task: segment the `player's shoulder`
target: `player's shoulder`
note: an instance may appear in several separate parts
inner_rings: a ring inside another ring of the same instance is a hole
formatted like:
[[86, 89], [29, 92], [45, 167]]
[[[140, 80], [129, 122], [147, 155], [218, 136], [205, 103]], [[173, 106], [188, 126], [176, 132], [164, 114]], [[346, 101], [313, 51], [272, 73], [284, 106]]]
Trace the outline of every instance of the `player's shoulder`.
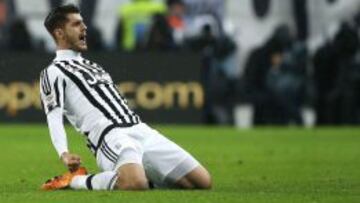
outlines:
[[40, 72], [40, 77], [41, 77], [48, 76], [46, 77], [56, 76], [60, 74], [61, 74], [61, 70], [60, 72], [59, 69], [54, 61], [53, 61]]

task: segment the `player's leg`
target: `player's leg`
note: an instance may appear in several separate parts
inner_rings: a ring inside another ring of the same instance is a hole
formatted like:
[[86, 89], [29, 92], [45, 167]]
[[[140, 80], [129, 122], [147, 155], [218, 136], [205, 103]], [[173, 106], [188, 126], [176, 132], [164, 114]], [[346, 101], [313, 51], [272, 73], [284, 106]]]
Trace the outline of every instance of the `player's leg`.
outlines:
[[144, 169], [141, 164], [132, 163], [128, 163], [130, 164], [125, 164], [118, 168], [117, 172], [118, 174], [118, 178], [115, 184], [113, 189], [128, 190], [145, 190], [149, 188], [148, 180], [147, 180]]
[[212, 184], [211, 177], [209, 173], [204, 167], [200, 165], [187, 174], [183, 177], [181, 178], [175, 183], [178, 187], [186, 189], [211, 189]]
[[135, 139], [129, 135], [131, 127], [128, 129], [115, 129], [110, 132], [105, 138], [102, 145], [98, 151], [97, 160], [99, 167], [105, 170], [111, 170], [117, 172], [117, 179], [114, 186], [114, 189], [131, 190], [142, 190], [148, 188], [148, 181], [146, 177], [142, 163], [143, 152], [143, 148], [141, 144]]
[[[118, 189], [123, 190], [143, 190], [148, 189], [149, 185], [143, 169], [141, 165], [129, 163], [122, 166], [116, 171], [107, 171], [92, 175], [76, 176], [71, 183], [71, 188], [76, 189], [101, 190], [114, 190]], [[183, 162], [177, 166], [168, 174], [163, 178], [163, 182], [155, 181], [159, 186], [164, 187], [191, 189], [211, 189], [211, 178], [207, 170], [203, 166], [199, 165], [186, 174], [182, 176], [183, 171], [186, 171], [193, 167], [190, 159], [190, 161]], [[154, 177], [154, 174], [149, 174], [150, 178]], [[159, 173], [155, 176], [159, 177]]]
[[144, 170], [141, 165], [133, 163], [129, 163], [123, 165], [119, 167], [117, 171], [107, 171], [96, 174], [75, 176], [71, 182], [70, 187], [74, 189], [100, 190], [143, 190], [148, 189], [148, 182]]
[[100, 173], [88, 175], [82, 175], [74, 176], [70, 183], [70, 188], [75, 189], [96, 190], [112, 190], [116, 182], [117, 178], [117, 173], [114, 171], [106, 171]]
[[160, 133], [144, 124], [145, 125], [139, 127], [139, 131], [143, 133], [147, 139], [144, 145], [144, 151], [143, 162], [147, 176], [157, 187], [199, 189], [211, 189], [211, 178], [209, 172], [191, 155], [179, 146], [162, 135]]
[[105, 172], [89, 176], [77, 177], [78, 181], [75, 179], [79, 184], [72, 183], [73, 186], [81, 186], [76, 189], [85, 189], [104, 190], [108, 189], [133, 190], [143, 190], [148, 188], [148, 181], [146, 177], [142, 163], [143, 150], [141, 144], [136, 140], [127, 135], [126, 131], [119, 129], [114, 129], [107, 135], [97, 153], [97, 165]]

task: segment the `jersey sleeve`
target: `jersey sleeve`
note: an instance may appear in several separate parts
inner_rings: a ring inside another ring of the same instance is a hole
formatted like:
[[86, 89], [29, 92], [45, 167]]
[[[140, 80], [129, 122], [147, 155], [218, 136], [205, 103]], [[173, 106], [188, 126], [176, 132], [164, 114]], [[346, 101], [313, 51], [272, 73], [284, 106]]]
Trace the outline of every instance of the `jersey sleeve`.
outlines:
[[66, 84], [61, 74], [58, 74], [55, 70], [50, 67], [41, 72], [40, 77], [40, 92], [41, 102], [44, 110], [47, 116], [47, 121], [49, 129], [51, 140], [59, 156], [61, 156], [64, 152], [68, 152], [67, 138], [63, 122], [64, 96]]
[[60, 158], [62, 154], [69, 151], [68, 149], [67, 138], [65, 130], [63, 123], [63, 116], [62, 112], [60, 108], [57, 108], [47, 115], [47, 121], [49, 129], [51, 139], [52, 143], [58, 154]]
[[64, 99], [64, 88], [66, 85], [65, 81], [62, 76], [62, 75], [57, 73], [56, 70], [50, 68], [46, 68], [48, 69], [43, 70], [40, 75], [40, 95], [43, 108], [46, 114], [48, 114], [56, 108], [58, 108], [63, 109]]

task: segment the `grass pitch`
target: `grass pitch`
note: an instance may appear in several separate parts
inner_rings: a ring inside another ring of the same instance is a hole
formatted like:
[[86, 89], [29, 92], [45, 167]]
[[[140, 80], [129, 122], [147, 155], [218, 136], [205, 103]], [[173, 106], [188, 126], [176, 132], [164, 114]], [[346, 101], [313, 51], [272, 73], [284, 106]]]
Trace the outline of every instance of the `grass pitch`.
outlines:
[[[59, 160], [50, 142], [46, 125], [0, 125], [0, 202], [150, 202], [188, 202], [192, 203], [215, 202], [322, 202], [360, 202], [360, 128], [321, 128], [309, 130], [294, 128], [260, 128], [240, 131], [230, 128], [183, 126], [157, 126], [160, 131], [189, 151], [208, 168], [213, 177], [214, 186], [211, 191], [157, 190], [143, 192], [107, 191], [65, 191], [45, 192], [38, 190], [41, 183], [53, 176], [64, 172], [65, 168]], [[71, 150], [82, 155], [84, 165], [92, 172], [97, 171], [94, 159], [85, 146], [84, 141], [73, 129], [67, 129]]]

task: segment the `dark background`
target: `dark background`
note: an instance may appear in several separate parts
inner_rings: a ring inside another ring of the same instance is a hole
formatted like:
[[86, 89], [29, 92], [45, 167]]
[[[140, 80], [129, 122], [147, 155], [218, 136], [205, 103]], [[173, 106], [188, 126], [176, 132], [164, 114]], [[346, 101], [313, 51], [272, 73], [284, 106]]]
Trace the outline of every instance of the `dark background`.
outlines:
[[[183, 82], [198, 82], [200, 70], [200, 58], [196, 54], [182, 53], [171, 53], [167, 54], [147, 53], [127, 54], [98, 52], [100, 53], [88, 53], [83, 56], [101, 65], [112, 75], [113, 79], [116, 84], [126, 81], [136, 82], [139, 84], [148, 81], [155, 81], [162, 85], [167, 83], [176, 81]], [[0, 81], [5, 86], [13, 82], [23, 82], [32, 83], [38, 80], [40, 71], [46, 67], [51, 61], [54, 56], [51, 54], [39, 53], [19, 52], [13, 53], [0, 53]], [[201, 123], [201, 109], [196, 108], [192, 105], [185, 109], [181, 108], [176, 104], [171, 108], [166, 108], [162, 107], [152, 110], [137, 108], [134, 110], [142, 116], [143, 121], [158, 123]], [[6, 107], [0, 108], [0, 122], [34, 122], [45, 121], [45, 117], [43, 112], [33, 107], [23, 110], [18, 111], [15, 115], [11, 115], [6, 111]]]

